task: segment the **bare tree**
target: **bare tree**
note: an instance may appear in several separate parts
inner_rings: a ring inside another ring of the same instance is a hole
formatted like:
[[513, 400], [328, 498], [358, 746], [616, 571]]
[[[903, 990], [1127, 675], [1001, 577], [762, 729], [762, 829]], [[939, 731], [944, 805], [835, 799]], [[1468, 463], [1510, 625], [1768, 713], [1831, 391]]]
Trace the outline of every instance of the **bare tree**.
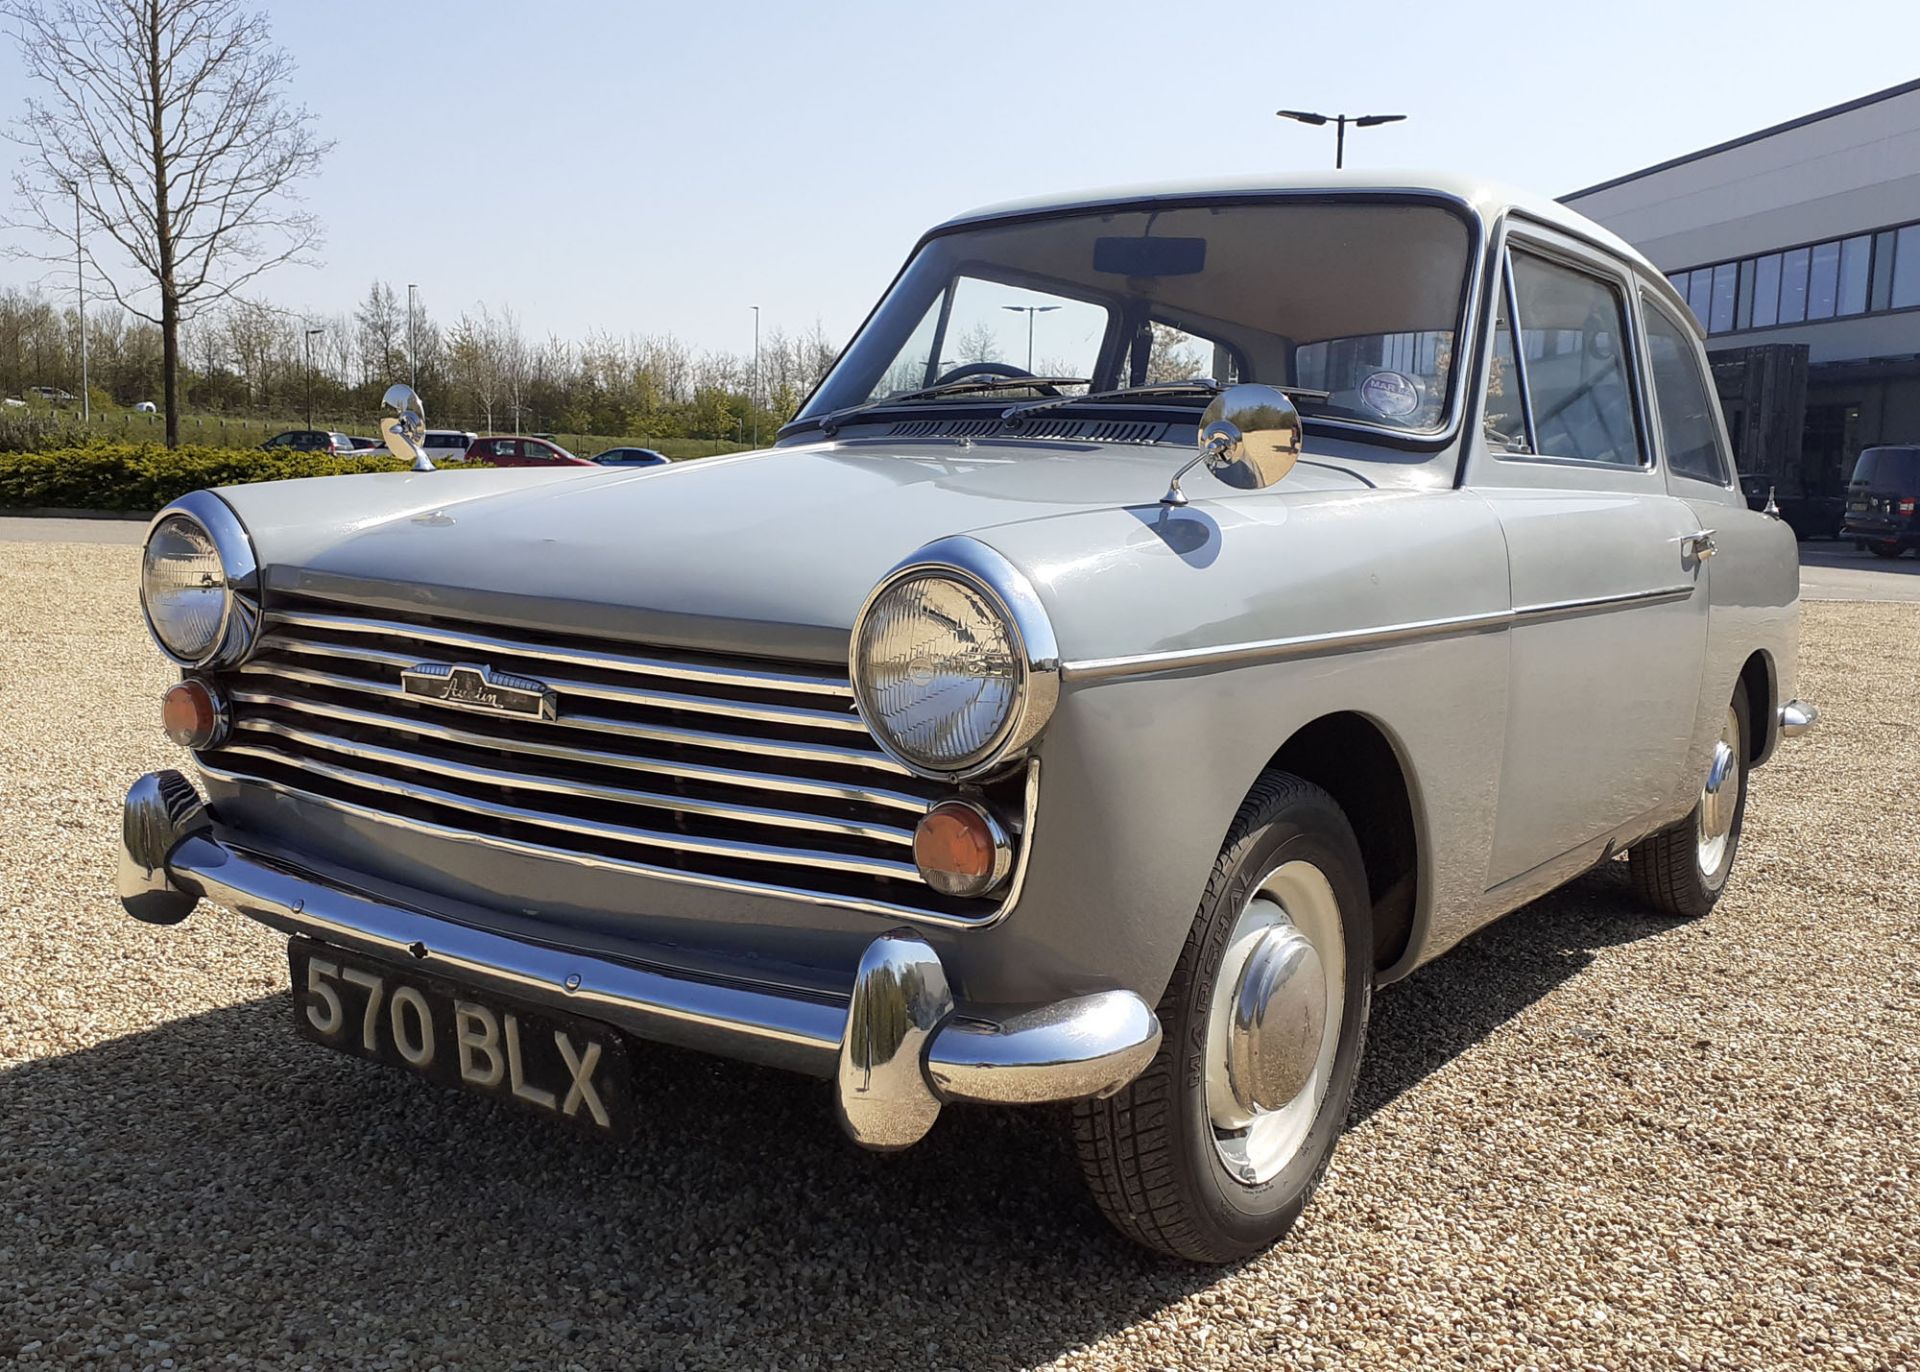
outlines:
[[[179, 441], [179, 324], [198, 305], [221, 299], [272, 266], [301, 259], [319, 240], [318, 220], [294, 207], [291, 187], [314, 169], [331, 145], [314, 140], [309, 112], [284, 102], [293, 58], [272, 43], [266, 16], [244, 10], [238, 0], [0, 0], [0, 14], [14, 21], [23, 66], [40, 88], [12, 133], [27, 153], [14, 182], [26, 216], [14, 224], [57, 242], [66, 234], [63, 222], [76, 196], [85, 218], [131, 261], [105, 263], [88, 247], [88, 264], [122, 306], [161, 326], [167, 444]], [[47, 261], [66, 250], [49, 247]]]

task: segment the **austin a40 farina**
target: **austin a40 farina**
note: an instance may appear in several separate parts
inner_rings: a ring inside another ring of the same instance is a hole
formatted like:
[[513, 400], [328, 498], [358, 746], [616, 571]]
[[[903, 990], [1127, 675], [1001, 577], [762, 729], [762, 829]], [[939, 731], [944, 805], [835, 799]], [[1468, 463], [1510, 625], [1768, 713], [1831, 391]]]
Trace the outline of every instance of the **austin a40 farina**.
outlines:
[[[327, 1044], [614, 1135], [635, 1112], [628, 1059], [668, 1042], [823, 1076], [853, 1140], [887, 1150], [921, 1140], [948, 1102], [1066, 1102], [1093, 1196], [1128, 1236], [1188, 1259], [1230, 1261], [1275, 1241], [1301, 1212], [1343, 1131], [1374, 993], [1488, 922], [1623, 851], [1639, 898], [1672, 917], [1702, 916], [1728, 886], [1753, 771], [1816, 716], [1794, 697], [1799, 588], [1793, 535], [1741, 500], [1697, 325], [1662, 275], [1618, 239], [1555, 204], [1453, 179], [1340, 179], [1152, 188], [1005, 206], [956, 218], [926, 235], [837, 364], [770, 450], [652, 469], [373, 474], [195, 492], [153, 521], [140, 596], [155, 642], [182, 671], [163, 718], [199, 770], [143, 776], [126, 799], [121, 893], [132, 915], [170, 924], [206, 899], [287, 933], [298, 1031]], [[396, 387], [388, 443], [413, 455], [425, 425], [419, 398]]]

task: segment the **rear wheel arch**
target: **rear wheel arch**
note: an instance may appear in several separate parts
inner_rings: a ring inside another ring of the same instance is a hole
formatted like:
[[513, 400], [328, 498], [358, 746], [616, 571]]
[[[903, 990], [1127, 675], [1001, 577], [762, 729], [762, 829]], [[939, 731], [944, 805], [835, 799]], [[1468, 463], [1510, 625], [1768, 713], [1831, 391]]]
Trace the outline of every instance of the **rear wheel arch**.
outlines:
[[1372, 907], [1375, 970], [1380, 972], [1402, 961], [1411, 941], [1421, 890], [1421, 835], [1408, 768], [1391, 733], [1374, 717], [1348, 711], [1324, 715], [1302, 726], [1273, 754], [1262, 774], [1279, 770], [1325, 789], [1345, 814], [1362, 849]]
[[1748, 712], [1747, 766], [1760, 766], [1769, 759], [1778, 740], [1777, 675], [1772, 657], [1765, 649], [1753, 651], [1742, 666], [1739, 683], [1746, 696]]

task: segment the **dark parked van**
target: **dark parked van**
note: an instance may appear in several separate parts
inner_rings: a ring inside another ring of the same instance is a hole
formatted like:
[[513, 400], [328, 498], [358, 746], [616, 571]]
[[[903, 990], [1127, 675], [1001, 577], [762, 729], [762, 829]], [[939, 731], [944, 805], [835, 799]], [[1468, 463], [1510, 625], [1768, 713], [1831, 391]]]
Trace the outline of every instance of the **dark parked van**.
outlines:
[[1848, 490], [1846, 516], [1841, 536], [1884, 557], [1898, 557], [1905, 549], [1920, 547], [1920, 446], [1887, 446], [1864, 449], [1858, 458]]

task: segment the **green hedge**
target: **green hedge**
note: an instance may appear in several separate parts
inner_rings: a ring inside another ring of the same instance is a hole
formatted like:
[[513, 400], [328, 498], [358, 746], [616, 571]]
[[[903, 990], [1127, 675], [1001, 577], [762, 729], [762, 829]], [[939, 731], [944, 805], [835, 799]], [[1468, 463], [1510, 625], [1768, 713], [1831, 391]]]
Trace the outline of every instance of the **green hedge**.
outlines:
[[193, 446], [169, 450], [157, 444], [102, 444], [34, 452], [0, 452], [0, 508], [55, 508], [146, 513], [196, 489], [249, 482], [402, 469], [404, 465], [386, 453], [374, 452], [365, 457], [339, 457], [315, 453], [285, 453]]

